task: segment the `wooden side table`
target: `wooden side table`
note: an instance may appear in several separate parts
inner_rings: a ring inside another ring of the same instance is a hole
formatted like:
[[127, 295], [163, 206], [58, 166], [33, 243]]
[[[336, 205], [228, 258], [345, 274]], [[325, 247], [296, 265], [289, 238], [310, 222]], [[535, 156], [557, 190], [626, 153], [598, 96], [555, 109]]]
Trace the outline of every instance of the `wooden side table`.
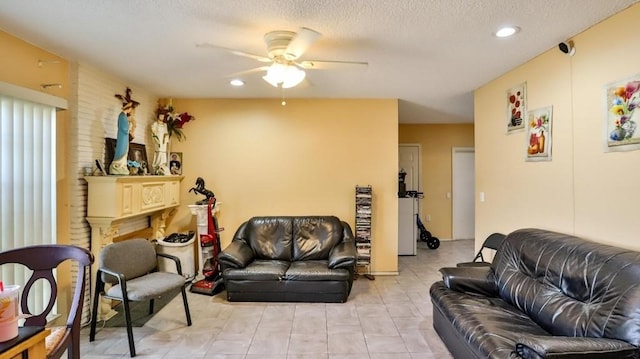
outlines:
[[0, 359], [21, 359], [25, 358], [32, 359], [37, 359], [46, 358], [45, 338], [50, 334], [50, 329], [41, 327], [20, 327], [18, 337], [6, 342], [0, 343]]

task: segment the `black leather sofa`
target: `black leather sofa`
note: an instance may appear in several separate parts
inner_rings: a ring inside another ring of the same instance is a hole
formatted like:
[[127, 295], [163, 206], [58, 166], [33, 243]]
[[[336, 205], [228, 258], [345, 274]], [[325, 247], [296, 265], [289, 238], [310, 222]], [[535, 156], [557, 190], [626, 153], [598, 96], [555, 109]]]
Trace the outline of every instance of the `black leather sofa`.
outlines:
[[255, 217], [243, 223], [236, 232], [232, 241], [218, 256], [229, 301], [270, 301], [293, 302], [346, 302], [349, 295], [354, 277], [357, 253], [351, 228], [348, 224], [333, 216], [319, 216], [283, 217]]
[[430, 289], [433, 306], [433, 324], [436, 331], [455, 358], [613, 358], [640, 358], [640, 253], [584, 240], [573, 236], [537, 229], [522, 229], [509, 234], [497, 252], [491, 266], [484, 268], [442, 268], [443, 280], [433, 284]]

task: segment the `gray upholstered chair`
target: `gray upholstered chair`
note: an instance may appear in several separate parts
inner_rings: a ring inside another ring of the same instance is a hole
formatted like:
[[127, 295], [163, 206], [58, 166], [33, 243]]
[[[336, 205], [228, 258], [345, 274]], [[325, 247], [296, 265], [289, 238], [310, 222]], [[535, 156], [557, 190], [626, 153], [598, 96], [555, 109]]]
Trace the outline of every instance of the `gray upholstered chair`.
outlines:
[[[124, 312], [131, 358], [136, 356], [132, 328], [131, 316], [129, 305], [129, 301], [150, 301], [149, 314], [153, 314], [153, 307], [154, 299], [162, 296], [181, 291], [188, 326], [192, 325], [185, 288], [186, 284], [181, 269], [179, 258], [161, 253], [157, 253], [154, 244], [145, 239], [131, 239], [105, 246], [100, 253], [99, 266], [96, 276], [96, 289], [94, 293], [94, 298], [90, 334], [90, 341], [94, 341], [96, 329], [98, 304], [101, 293], [104, 298], [117, 300], [123, 303]], [[157, 256], [165, 257], [175, 261], [178, 273], [164, 272], [158, 271]], [[110, 288], [105, 291], [105, 283], [113, 284]]]

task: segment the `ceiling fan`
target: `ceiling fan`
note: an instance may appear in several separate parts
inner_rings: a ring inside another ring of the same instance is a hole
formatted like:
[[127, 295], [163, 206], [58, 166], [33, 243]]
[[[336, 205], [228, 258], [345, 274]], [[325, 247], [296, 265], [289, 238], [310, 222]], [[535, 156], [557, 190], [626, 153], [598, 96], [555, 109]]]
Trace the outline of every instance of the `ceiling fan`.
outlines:
[[249, 53], [208, 43], [200, 43], [195, 45], [198, 47], [219, 49], [231, 52], [233, 54], [254, 59], [260, 62], [271, 64], [233, 74], [235, 76], [256, 72], [266, 71], [263, 79], [274, 87], [289, 88], [296, 86], [302, 82], [306, 76], [305, 70], [354, 69], [359, 69], [368, 67], [368, 62], [309, 60], [301, 60], [301, 55], [322, 35], [311, 29], [303, 27], [296, 32], [279, 30], [270, 32], [264, 35], [264, 40], [267, 46], [267, 56], [263, 56]]

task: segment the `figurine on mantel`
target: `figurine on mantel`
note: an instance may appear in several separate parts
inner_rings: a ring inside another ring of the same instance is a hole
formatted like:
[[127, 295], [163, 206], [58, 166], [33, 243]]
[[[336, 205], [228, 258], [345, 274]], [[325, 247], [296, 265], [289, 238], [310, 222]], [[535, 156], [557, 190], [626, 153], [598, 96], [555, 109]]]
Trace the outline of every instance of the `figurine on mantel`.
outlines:
[[122, 109], [118, 117], [118, 125], [114, 158], [109, 167], [109, 175], [129, 175], [128, 162], [129, 143], [133, 138], [133, 132], [135, 129], [135, 121], [133, 116], [135, 109], [140, 103], [131, 99], [131, 89], [127, 87], [124, 95], [117, 94], [114, 96], [122, 101]]
[[166, 114], [162, 113], [158, 113], [156, 121], [151, 125], [152, 137], [155, 147], [153, 164], [154, 174], [161, 175], [170, 175], [170, 170], [168, 166], [168, 155], [169, 135], [165, 118]]
[[182, 130], [183, 124], [196, 119], [186, 112], [182, 113], [175, 113], [172, 103], [172, 99], [169, 99], [166, 105], [159, 104], [157, 111], [156, 121], [151, 125], [152, 137], [154, 144], [154, 156], [152, 168], [154, 174], [163, 175], [168, 175], [172, 174], [170, 170], [168, 158], [169, 148], [172, 137], [175, 137], [179, 142], [186, 138]]

